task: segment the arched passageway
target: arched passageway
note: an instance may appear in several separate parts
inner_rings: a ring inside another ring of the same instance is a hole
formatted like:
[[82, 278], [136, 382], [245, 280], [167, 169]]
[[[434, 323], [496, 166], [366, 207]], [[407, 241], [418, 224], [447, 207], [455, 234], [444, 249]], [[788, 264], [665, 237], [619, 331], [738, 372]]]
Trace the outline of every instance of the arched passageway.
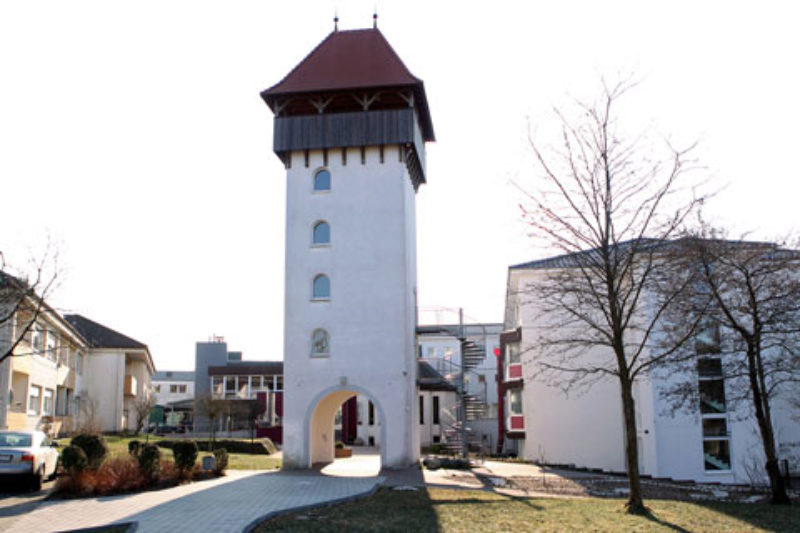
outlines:
[[[368, 475], [377, 475], [385, 461], [385, 425], [380, 404], [370, 395], [362, 390], [347, 389], [331, 391], [321, 394], [318, 400], [312, 405], [307, 427], [310, 463], [326, 474], [358, 477]], [[352, 454], [348, 457], [336, 457], [336, 442], [346, 443], [345, 454]]]

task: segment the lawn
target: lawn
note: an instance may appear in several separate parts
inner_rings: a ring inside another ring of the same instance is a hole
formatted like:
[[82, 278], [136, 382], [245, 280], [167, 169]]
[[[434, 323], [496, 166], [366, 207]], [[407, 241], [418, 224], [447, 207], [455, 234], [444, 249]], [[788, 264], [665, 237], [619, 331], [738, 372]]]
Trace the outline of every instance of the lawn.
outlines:
[[422, 532], [501, 531], [708, 531], [716, 533], [752, 531], [800, 531], [800, 507], [763, 504], [696, 503], [659, 500], [650, 500], [646, 502], [652, 513], [650, 517], [630, 516], [621, 511], [623, 500], [603, 499], [556, 499], [514, 498], [486, 491], [472, 491], [429, 488], [415, 491], [396, 491], [383, 488], [373, 496], [353, 502], [282, 516], [262, 523], [255, 531], [318, 531], [323, 528], [330, 531], [409, 531]]
[[[269, 470], [280, 468], [282, 463], [281, 459], [266, 455], [247, 454], [239, 453], [230, 453], [228, 468], [236, 470]], [[109, 451], [112, 456], [128, 455], [128, 443], [132, 440], [138, 440], [143, 443], [145, 442], [145, 435], [136, 438], [130, 437], [121, 437], [113, 435], [108, 435], [104, 437], [109, 447]], [[172, 450], [165, 448], [160, 448], [162, 455], [162, 459], [174, 460]], [[149, 442], [155, 442], [166, 439], [164, 437], [154, 436], [149, 436]], [[58, 441], [62, 447], [69, 445], [70, 439], [66, 438]], [[200, 458], [210, 453], [201, 451], [198, 457]]]

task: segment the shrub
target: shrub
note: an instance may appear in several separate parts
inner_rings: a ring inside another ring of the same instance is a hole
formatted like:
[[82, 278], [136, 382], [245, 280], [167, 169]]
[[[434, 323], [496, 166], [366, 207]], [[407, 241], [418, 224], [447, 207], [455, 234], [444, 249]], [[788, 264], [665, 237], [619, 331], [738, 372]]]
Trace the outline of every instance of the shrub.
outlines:
[[175, 441], [172, 446], [172, 448], [176, 466], [181, 473], [184, 474], [192, 470], [196, 462], [199, 451], [196, 441], [191, 440], [185, 440], [181, 441]]
[[71, 445], [80, 447], [84, 452], [87, 458], [89, 469], [95, 470], [99, 468], [108, 454], [108, 447], [102, 436], [91, 434], [80, 434], [72, 438]]
[[[276, 446], [269, 438], [262, 438], [254, 442], [234, 440], [223, 440], [217, 439], [213, 446], [210, 440], [200, 440], [196, 442], [200, 451], [211, 451], [217, 448], [223, 447], [230, 453], [239, 453], [263, 455], [267, 455], [272, 454], [278, 451]], [[161, 440], [157, 442], [158, 446], [163, 448], [172, 449], [174, 445], [183, 440]]]
[[62, 450], [60, 461], [64, 468], [68, 471], [71, 476], [86, 469], [88, 465], [88, 460], [86, 455], [82, 448], [73, 445], [69, 445]]
[[344, 442], [340, 441], [337, 441], [335, 444], [335, 448], [338, 449], [344, 449], [345, 447], [345, 446]]
[[137, 440], [131, 440], [128, 444], [128, 450], [129, 454], [135, 457], [138, 456], [142, 448], [142, 443]]
[[131, 457], [116, 457], [104, 462], [98, 470], [85, 470], [77, 473], [73, 476], [59, 478], [56, 484], [56, 491], [73, 493], [85, 496], [113, 494], [140, 490], [145, 484], [144, 478], [140, 471], [136, 460]]
[[215, 464], [214, 473], [218, 475], [224, 475], [226, 469], [227, 469], [229, 461], [229, 456], [227, 450], [224, 448], [220, 448], [213, 451], [213, 453], [215, 460]]
[[138, 464], [141, 472], [147, 483], [153, 483], [158, 480], [161, 469], [161, 453], [158, 447], [153, 444], [149, 444], [142, 446], [138, 455]]

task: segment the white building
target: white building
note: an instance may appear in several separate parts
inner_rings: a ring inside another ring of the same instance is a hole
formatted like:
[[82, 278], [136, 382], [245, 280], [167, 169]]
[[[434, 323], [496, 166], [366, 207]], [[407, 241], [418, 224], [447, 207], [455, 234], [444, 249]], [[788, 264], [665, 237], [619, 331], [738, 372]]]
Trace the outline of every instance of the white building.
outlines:
[[135, 404], [139, 399], [148, 397], [151, 393], [151, 378], [156, 369], [147, 345], [80, 315], [72, 314], [63, 317], [86, 340], [89, 350], [83, 366], [83, 377], [79, 394], [81, 405], [81, 416], [94, 418], [102, 431], [112, 431], [135, 430], [137, 423], [137, 413]]
[[157, 404], [161, 405], [165, 405], [180, 401], [194, 399], [194, 389], [195, 373], [192, 371], [157, 371], [152, 376], [151, 381], [152, 393]]
[[[624, 427], [619, 385], [614, 378], [598, 382], [587, 389], [566, 394], [562, 390], [532, 379], [531, 359], [540, 348], [537, 343], [543, 325], [536, 299], [526, 295], [531, 287], [547, 279], [547, 269], [564, 268], [570, 256], [561, 256], [509, 267], [505, 331], [500, 337], [503, 369], [501, 392], [505, 402], [499, 407], [504, 421], [503, 450], [517, 453], [525, 459], [551, 464], [566, 464], [615, 472], [625, 472]], [[678, 378], [671, 370], [652, 371], [638, 379], [634, 386], [637, 423], [637, 438], [641, 474], [667, 478], [726, 483], [749, 483], [763, 471], [763, 450], [755, 419], [743, 404], [731, 411], [729, 384], [723, 379], [721, 366], [724, 355], [705, 353], [699, 357], [696, 377], [701, 406], [695, 411], [673, 410], [661, 394]], [[773, 418], [781, 456], [796, 462], [800, 453], [800, 424], [790, 406], [782, 401], [774, 401]], [[591, 348], [599, 357], [601, 348]], [[795, 463], [789, 469], [798, 470]]]
[[358, 394], [370, 399], [380, 420], [380, 453], [383, 466], [402, 467], [414, 463], [419, 455], [415, 338], [416, 271], [415, 196], [418, 186], [425, 182], [425, 142], [434, 139], [423, 83], [411, 74], [378, 29], [332, 32], [279, 83], [261, 94], [275, 115], [273, 149], [287, 167], [287, 198], [284, 366], [285, 370], [284, 461], [285, 468], [309, 468], [312, 463], [332, 461], [334, 454], [334, 417], [344, 402]]
[[[478, 349], [478, 353], [472, 353], [465, 361], [464, 384], [467, 425], [467, 437], [471, 447], [477, 450], [494, 451], [498, 440], [498, 414], [497, 359], [495, 354], [499, 347], [499, 336], [504, 326], [498, 322], [485, 324], [464, 324], [463, 329], [457, 324], [433, 325], [422, 325], [417, 328], [420, 360], [428, 364], [458, 390], [461, 377], [462, 337], [472, 346]], [[458, 434], [453, 427], [445, 427], [444, 440], [459, 439]], [[452, 411], [452, 417], [458, 420], [458, 400]], [[423, 447], [427, 441], [423, 436]]]

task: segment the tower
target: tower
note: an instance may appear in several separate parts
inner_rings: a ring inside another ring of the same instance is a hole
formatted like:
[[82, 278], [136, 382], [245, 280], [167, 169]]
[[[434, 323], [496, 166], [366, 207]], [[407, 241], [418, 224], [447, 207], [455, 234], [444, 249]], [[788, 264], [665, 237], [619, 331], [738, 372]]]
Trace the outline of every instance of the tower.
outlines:
[[287, 196], [284, 369], [284, 467], [305, 468], [334, 459], [334, 417], [341, 404], [357, 394], [366, 396], [374, 405], [380, 427], [379, 445], [383, 467], [404, 467], [418, 459], [418, 442], [415, 332], [416, 320], [416, 264], [415, 193], [425, 179], [425, 142], [435, 140], [423, 82], [412, 75], [377, 28], [332, 32], [280, 82], [260, 94], [274, 113], [274, 151], [287, 168]]

